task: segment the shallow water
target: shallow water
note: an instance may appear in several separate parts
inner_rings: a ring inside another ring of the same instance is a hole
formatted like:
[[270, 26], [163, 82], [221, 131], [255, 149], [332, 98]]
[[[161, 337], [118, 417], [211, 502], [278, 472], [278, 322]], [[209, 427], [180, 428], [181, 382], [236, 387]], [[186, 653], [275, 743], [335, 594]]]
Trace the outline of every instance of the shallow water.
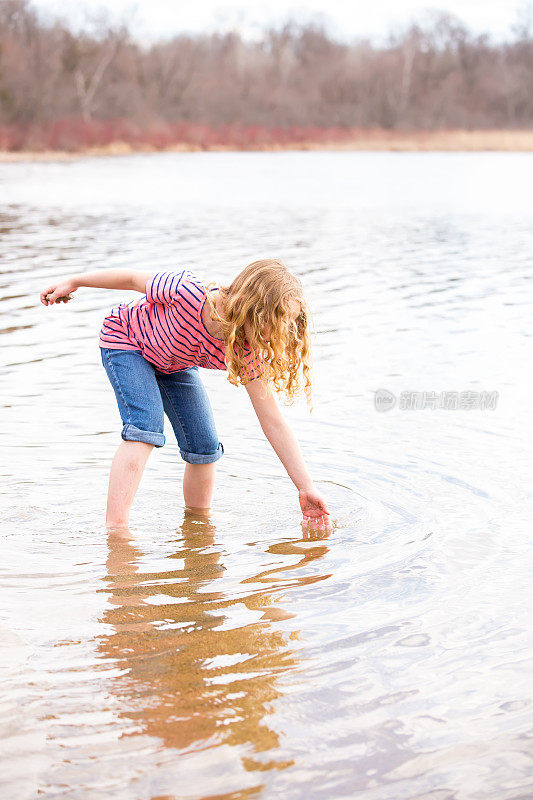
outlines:
[[[215, 153], [158, 155], [0, 166], [0, 230], [2, 337], [2, 524], [0, 572], [2, 797], [27, 798], [238, 800], [249, 798], [401, 800], [525, 800], [533, 795], [531, 763], [530, 570], [527, 562], [532, 524], [531, 330], [533, 217], [530, 199], [533, 159], [531, 154]], [[203, 371], [224, 447], [210, 520], [184, 514], [180, 484], [183, 466], [170, 428], [166, 446], [152, 454], [134, 507], [129, 537], [106, 533], [103, 523], [108, 470], [122, 427], [97, 349], [101, 320], [118, 299], [140, 295], [81, 289], [70, 305], [44, 308], [37, 295], [52, 277], [109, 266], [159, 270], [187, 266], [207, 279], [228, 279], [252, 259], [280, 256], [302, 277], [314, 314], [315, 410], [310, 417], [303, 402], [284, 410], [296, 433], [310, 469], [330, 505], [336, 532], [326, 541], [302, 541], [296, 492], [260, 430], [244, 390], [228, 385], [224, 373]], [[495, 408], [469, 408], [466, 394], [459, 408], [400, 408], [401, 392], [498, 392]], [[399, 402], [389, 412], [375, 409], [374, 392], [380, 388], [394, 393]]]

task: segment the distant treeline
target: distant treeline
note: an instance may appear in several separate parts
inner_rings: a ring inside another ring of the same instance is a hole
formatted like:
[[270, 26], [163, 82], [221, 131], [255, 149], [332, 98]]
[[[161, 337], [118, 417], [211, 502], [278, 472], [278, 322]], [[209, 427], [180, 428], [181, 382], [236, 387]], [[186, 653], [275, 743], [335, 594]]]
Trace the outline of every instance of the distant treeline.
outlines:
[[0, 0], [0, 149], [20, 149], [50, 147], [69, 149], [116, 140], [151, 143], [161, 147], [181, 141], [237, 138], [239, 146], [267, 139], [283, 142], [321, 136], [328, 130], [341, 139], [353, 128], [397, 131], [452, 129], [521, 129], [533, 127], [533, 42], [531, 15], [526, 9], [518, 13], [512, 36], [506, 43], [493, 44], [487, 35], [473, 35], [457, 18], [443, 13], [390, 35], [387, 44], [379, 47], [364, 39], [349, 44], [333, 40], [320, 25], [290, 22], [279, 28], [265, 30], [260, 41], [244, 41], [239, 34], [182, 35], [145, 47], [133, 39], [127, 27], [103, 24], [96, 30], [74, 34], [64, 21], [46, 22], [26, 0]]

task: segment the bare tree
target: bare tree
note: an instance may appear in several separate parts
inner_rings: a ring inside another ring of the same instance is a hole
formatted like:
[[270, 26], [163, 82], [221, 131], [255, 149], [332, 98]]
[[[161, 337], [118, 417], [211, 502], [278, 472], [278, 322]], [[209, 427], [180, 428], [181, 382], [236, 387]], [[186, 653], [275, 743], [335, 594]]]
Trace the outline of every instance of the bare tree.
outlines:
[[[348, 43], [335, 41], [321, 24], [289, 21], [279, 27], [266, 29], [260, 41], [246, 41], [238, 34], [182, 35], [144, 47], [130, 36], [128, 24], [114, 25], [106, 18], [97, 18], [81, 32], [74, 33], [64, 21], [42, 19], [27, 0], [0, 0], [0, 124], [14, 126], [16, 143], [37, 142], [45, 127], [66, 128], [77, 118], [92, 131], [107, 129], [107, 136], [153, 136], [156, 143], [168, 143], [173, 137], [187, 135], [203, 142], [210, 131], [256, 127], [256, 136], [268, 135], [262, 131], [274, 130], [271, 136], [298, 135], [297, 129], [382, 128], [388, 130], [412, 130], [460, 127], [464, 128], [529, 127], [533, 126], [533, 0], [519, 7], [511, 39], [495, 45], [484, 35], [474, 35], [451, 14], [432, 13], [391, 34], [382, 47], [361, 39]], [[56, 147], [68, 138], [54, 134]]]

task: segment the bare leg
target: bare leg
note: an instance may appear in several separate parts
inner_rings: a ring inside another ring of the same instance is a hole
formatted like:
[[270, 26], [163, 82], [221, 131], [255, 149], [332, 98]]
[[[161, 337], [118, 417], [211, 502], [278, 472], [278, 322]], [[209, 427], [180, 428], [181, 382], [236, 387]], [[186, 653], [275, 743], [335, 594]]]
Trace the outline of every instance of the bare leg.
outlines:
[[123, 441], [119, 447], [113, 459], [109, 480], [106, 520], [107, 526], [123, 526], [128, 525], [129, 513], [149, 455], [154, 446], [143, 442], [131, 441]]
[[193, 464], [186, 461], [183, 482], [183, 494], [186, 507], [198, 509], [208, 509], [211, 503], [215, 480], [216, 462], [212, 462], [207, 464]]

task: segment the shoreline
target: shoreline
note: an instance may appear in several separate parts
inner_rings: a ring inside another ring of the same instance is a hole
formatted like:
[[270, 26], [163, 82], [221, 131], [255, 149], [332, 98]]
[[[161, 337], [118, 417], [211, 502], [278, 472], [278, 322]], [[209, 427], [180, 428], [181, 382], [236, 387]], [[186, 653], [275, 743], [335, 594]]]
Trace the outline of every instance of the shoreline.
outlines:
[[394, 152], [533, 152], [533, 130], [458, 130], [403, 133], [387, 131], [362, 131], [352, 138], [342, 140], [285, 142], [281, 144], [266, 143], [259, 145], [242, 146], [227, 144], [196, 145], [188, 142], [181, 142], [158, 148], [147, 144], [116, 141], [101, 146], [84, 148], [77, 150], [53, 150], [31, 151], [0, 150], [0, 163], [8, 163], [40, 161], [71, 161], [88, 157], [122, 156], [140, 154], [179, 152], [183, 153], [202, 152], [289, 152], [294, 151], [355, 152], [359, 151]]

